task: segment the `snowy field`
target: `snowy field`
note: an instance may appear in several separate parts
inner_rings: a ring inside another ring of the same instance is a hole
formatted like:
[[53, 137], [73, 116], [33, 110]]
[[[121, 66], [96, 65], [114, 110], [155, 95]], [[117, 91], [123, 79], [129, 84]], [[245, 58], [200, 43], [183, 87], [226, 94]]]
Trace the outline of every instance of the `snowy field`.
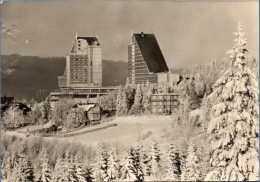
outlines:
[[145, 141], [143, 142], [150, 141], [152, 138], [157, 140], [163, 138], [165, 133], [170, 130], [172, 119], [170, 116], [141, 116], [133, 117], [135, 116], [127, 117], [118, 117], [113, 121], [108, 124], [115, 123], [117, 124], [117, 126], [85, 134], [68, 138], [62, 139], [60, 140], [65, 140], [81, 142], [82, 144], [91, 145], [96, 145], [101, 142], [110, 143], [117, 143], [126, 146], [131, 145], [137, 142], [139, 137], [140, 137]]
[[[144, 143], [149, 142], [154, 139], [163, 143], [165, 136], [171, 129], [172, 118], [169, 116], [156, 116], [150, 115], [152, 116], [139, 116], [119, 117], [115, 118], [112, 122], [104, 123], [99, 124], [101, 125], [96, 125], [92, 127], [84, 128], [80, 130], [77, 130], [77, 132], [85, 131], [86, 130], [104, 126], [108, 124], [117, 124], [117, 126], [111, 127], [105, 129], [71, 137], [61, 138], [56, 139], [66, 141], [73, 142], [79, 142], [85, 145], [91, 146], [89, 145], [95, 146], [102, 142], [112, 144], [119, 144], [126, 147], [130, 145], [133, 145], [138, 142], [138, 139], [141, 138]], [[19, 136], [20, 137], [25, 137], [25, 136], [20, 129], [18, 134], [18, 131], [5, 132], [6, 134]], [[46, 139], [52, 139], [52, 137], [46, 137]], [[32, 135], [28, 137], [37, 137]], [[74, 131], [70, 133], [75, 133]]]

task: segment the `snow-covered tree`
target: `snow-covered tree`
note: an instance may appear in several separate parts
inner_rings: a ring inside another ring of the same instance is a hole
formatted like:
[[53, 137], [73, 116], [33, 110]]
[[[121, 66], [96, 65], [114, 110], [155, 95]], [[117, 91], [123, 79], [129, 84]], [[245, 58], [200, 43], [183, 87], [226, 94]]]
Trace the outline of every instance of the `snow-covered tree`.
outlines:
[[67, 114], [65, 125], [67, 129], [71, 128], [75, 128], [80, 126], [86, 124], [87, 120], [86, 118], [85, 111], [81, 108], [73, 108], [68, 111], [68, 116]]
[[60, 154], [59, 154], [57, 159], [56, 162], [53, 172], [53, 176], [52, 177], [53, 181], [59, 181], [64, 173], [65, 173], [65, 169], [66, 170], [64, 166], [65, 166], [65, 161], [64, 156], [63, 156]]
[[235, 41], [235, 45], [232, 50], [228, 51], [230, 57], [231, 66], [221, 78], [217, 80], [213, 87], [213, 93], [209, 96], [213, 99], [218, 98], [218, 102], [213, 106], [214, 118], [209, 122], [208, 133], [210, 134], [211, 150], [211, 157], [210, 162], [214, 169], [207, 175], [206, 180], [227, 180], [232, 181], [255, 180], [259, 180], [258, 166], [259, 134], [258, 113], [259, 109], [258, 102], [258, 80], [254, 74], [248, 68], [246, 64], [247, 54], [247, 41], [241, 25], [239, 24], [237, 32], [234, 33], [236, 37]]
[[139, 159], [137, 159], [138, 157], [136, 155], [136, 151], [132, 146], [127, 152], [127, 157], [125, 159], [121, 172], [121, 179], [124, 181], [143, 181], [143, 176], [141, 172]]
[[108, 168], [108, 155], [106, 151], [105, 152], [102, 145], [100, 145], [98, 149], [98, 153], [97, 160], [94, 167], [94, 180], [97, 181], [109, 181]]
[[179, 181], [180, 179], [181, 170], [180, 169], [181, 163], [179, 155], [179, 153], [173, 144], [170, 144], [170, 148], [167, 155], [167, 162], [168, 160], [167, 167], [167, 173], [165, 179], [167, 181]]
[[74, 182], [78, 180], [76, 176], [76, 171], [75, 167], [74, 162], [72, 159], [72, 158], [69, 153], [70, 152], [66, 152], [65, 155], [65, 157], [63, 165], [64, 165], [63, 167], [64, 171], [63, 172], [65, 173], [63, 173], [58, 181], [59, 182]]
[[118, 158], [117, 158], [115, 149], [112, 145], [111, 147], [108, 160], [108, 167], [107, 172], [109, 177], [109, 181], [117, 181], [120, 177], [120, 167]]
[[143, 181], [144, 179], [144, 174], [142, 169], [142, 165], [140, 164], [142, 164], [141, 159], [142, 149], [142, 145], [138, 145], [137, 149], [136, 147], [135, 150], [135, 155], [134, 153], [135, 157], [135, 167], [137, 171], [137, 176], [139, 181]]
[[41, 109], [42, 113], [43, 119], [46, 119], [47, 120], [51, 118], [51, 107], [50, 102], [48, 102], [47, 100], [43, 102], [42, 105]]
[[196, 96], [200, 98], [201, 98], [203, 97], [206, 90], [206, 86], [205, 82], [200, 74], [197, 74], [195, 78], [195, 88]]
[[151, 103], [152, 87], [150, 85], [146, 85], [144, 89], [142, 103], [143, 107], [145, 111], [150, 111], [151, 107]]
[[116, 101], [116, 113], [118, 116], [127, 114], [128, 110], [128, 108], [126, 94], [125, 90], [121, 87], [118, 92], [117, 98]]
[[2, 159], [1, 162], [1, 177], [2, 177], [1, 179], [8, 181], [9, 181], [10, 176], [11, 178], [12, 169], [12, 165], [11, 161], [12, 162], [10, 157], [7, 155], [2, 155], [1, 158]]
[[109, 110], [114, 110], [116, 107], [116, 98], [117, 100], [116, 94], [113, 93], [113, 94], [104, 95], [100, 96], [99, 103], [99, 104], [104, 112], [105, 109], [106, 111]]
[[151, 160], [151, 156], [144, 151], [141, 153], [141, 167], [143, 171], [144, 176], [150, 176], [152, 172]]
[[93, 172], [94, 172], [92, 167], [91, 166], [87, 166], [86, 169], [86, 180], [87, 182], [91, 182], [94, 181]]
[[39, 178], [38, 182], [52, 182], [52, 176], [50, 166], [48, 162], [48, 160], [46, 152], [44, 152], [44, 153], [41, 160], [42, 160], [41, 168], [40, 179]]
[[78, 155], [76, 155], [74, 160], [75, 168], [75, 175], [78, 182], [86, 182], [88, 177], [87, 170], [87, 169], [83, 163], [81, 161]]
[[196, 95], [195, 88], [194, 80], [192, 79], [187, 79], [189, 80], [183, 79], [178, 86], [178, 90], [177, 91], [179, 95], [178, 100], [179, 98], [179, 107], [178, 112], [179, 118], [177, 115], [177, 118], [181, 121], [178, 121], [179, 123], [184, 124], [189, 122], [189, 115], [190, 111], [191, 111], [198, 108], [199, 104], [199, 101]]
[[202, 123], [203, 127], [203, 128], [206, 132], [208, 125], [208, 124], [210, 120], [212, 114], [211, 107], [212, 103], [211, 105], [211, 101], [207, 96], [205, 92], [203, 99], [202, 98], [201, 108], [203, 111], [203, 112], [200, 119]]
[[34, 180], [34, 173], [32, 165], [29, 159], [26, 157], [22, 155], [19, 155], [18, 158], [17, 158], [13, 168], [12, 177], [11, 181], [28, 182], [33, 182]]
[[56, 102], [53, 109], [52, 114], [52, 120], [54, 121], [55, 125], [59, 126], [63, 126], [65, 124], [64, 120], [65, 122], [67, 118], [67, 116], [70, 110], [75, 104], [74, 102], [66, 100], [61, 100], [57, 102]]
[[134, 100], [134, 104], [132, 106], [130, 111], [128, 112], [131, 114], [138, 114], [142, 113], [143, 108], [142, 106], [142, 102], [143, 96], [140, 84], [138, 84], [137, 87]]
[[196, 181], [201, 180], [201, 171], [198, 157], [196, 155], [194, 147], [192, 143], [191, 142], [188, 148], [188, 153], [183, 170], [181, 176], [181, 180], [184, 181]]
[[156, 181], [161, 180], [161, 154], [158, 143], [155, 141], [154, 140], [151, 146], [151, 164], [152, 174], [151, 174], [153, 178], [153, 181], [154, 179]]

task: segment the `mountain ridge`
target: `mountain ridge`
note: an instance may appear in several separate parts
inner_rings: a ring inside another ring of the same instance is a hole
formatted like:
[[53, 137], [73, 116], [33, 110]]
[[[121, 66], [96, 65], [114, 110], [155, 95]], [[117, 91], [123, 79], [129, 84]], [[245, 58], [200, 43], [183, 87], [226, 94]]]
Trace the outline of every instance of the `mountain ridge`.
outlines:
[[[58, 81], [57, 77], [63, 74], [65, 67], [66, 57], [47, 57], [29, 56], [25, 56], [17, 54], [12, 54], [10, 55], [2, 55], [1, 58], [1, 96], [13, 96], [19, 99], [24, 99], [24, 98], [28, 100], [32, 98], [39, 101], [44, 97], [46, 97], [50, 92], [58, 90]], [[103, 74], [102, 76], [103, 82], [103, 86], [116, 86], [121, 84], [125, 84], [127, 76], [127, 71], [128, 63], [124, 61], [118, 61], [103, 59], [102, 64], [103, 64], [102, 69]], [[37, 96], [37, 91], [43, 90], [43, 95]], [[171, 71], [177, 73], [181, 72], [180, 70], [176, 69], [177, 70], [171, 69]]]

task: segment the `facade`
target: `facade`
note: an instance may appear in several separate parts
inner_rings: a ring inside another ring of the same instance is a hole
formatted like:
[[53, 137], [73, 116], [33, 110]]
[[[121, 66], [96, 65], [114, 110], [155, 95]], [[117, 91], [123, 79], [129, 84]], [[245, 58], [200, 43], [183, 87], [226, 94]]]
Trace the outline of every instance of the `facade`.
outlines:
[[93, 123], [101, 120], [101, 109], [99, 105], [95, 104], [77, 104], [78, 106], [79, 107], [84, 109], [87, 115], [87, 117], [91, 124], [93, 124]]
[[159, 114], [171, 114], [176, 107], [177, 109], [179, 105], [178, 98], [178, 94], [172, 93], [168, 94], [153, 94], [151, 97], [151, 103], [152, 113]]
[[130, 83], [135, 84], [141, 83], [145, 83], [148, 81], [151, 83], [157, 83], [158, 81], [158, 77], [156, 73], [167, 73], [169, 70], [167, 65], [154, 34], [144, 34], [143, 32], [140, 34], [133, 34], [131, 38], [131, 41], [128, 47], [128, 76]]
[[179, 74], [173, 73], [158, 73], [158, 84], [161, 85], [171, 83], [171, 84], [173, 83], [177, 83], [179, 80]]
[[76, 35], [73, 43], [71, 52], [66, 57], [66, 67], [63, 76], [58, 76], [58, 83], [60, 88], [66, 88], [70, 87], [74, 88], [95, 87], [102, 87], [102, 47], [98, 41], [97, 37], [79, 37]]
[[112, 94], [113, 94], [118, 91], [119, 88], [117, 87], [87, 87], [85, 88], [63, 88], [62, 87], [61, 92], [51, 92], [48, 98], [51, 102], [55, 102], [60, 100], [61, 99], [72, 99], [78, 103], [80, 102], [85, 103], [97, 103], [97, 96]]
[[58, 77], [58, 84], [61, 90], [57, 92], [51, 92], [48, 98], [51, 102], [55, 102], [61, 99], [72, 99], [77, 102], [88, 103], [96, 103], [96, 98], [97, 96], [110, 94], [116, 92], [118, 88], [116, 87], [102, 87], [102, 48], [99, 42], [97, 37], [80, 37], [76, 35], [72, 47], [71, 52], [66, 57], [66, 67], [63, 75]]

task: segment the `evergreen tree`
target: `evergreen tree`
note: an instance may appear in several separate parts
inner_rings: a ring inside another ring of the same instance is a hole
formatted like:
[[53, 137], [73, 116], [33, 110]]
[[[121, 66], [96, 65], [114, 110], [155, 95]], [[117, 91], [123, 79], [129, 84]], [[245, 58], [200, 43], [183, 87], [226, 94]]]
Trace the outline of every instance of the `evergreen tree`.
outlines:
[[199, 163], [199, 160], [197, 156], [196, 155], [194, 147], [192, 143], [191, 142], [188, 148], [188, 154], [185, 163], [182, 173], [181, 178], [182, 181], [196, 181], [201, 180], [201, 171]]
[[52, 112], [52, 119], [54, 122], [56, 126], [62, 126], [67, 122], [63, 122], [66, 121], [67, 116], [72, 107], [75, 106], [75, 102], [67, 100], [61, 100], [57, 102], [56, 101]]
[[195, 79], [195, 92], [197, 97], [201, 98], [203, 97], [206, 90], [206, 86], [205, 82], [200, 74], [197, 74], [196, 78]]
[[75, 175], [78, 182], [86, 182], [88, 178], [88, 174], [87, 169], [84, 165], [80, 160], [78, 155], [76, 155], [75, 158], [74, 162], [75, 164]]
[[50, 166], [48, 162], [47, 154], [44, 152], [42, 159], [41, 169], [40, 180], [39, 178], [38, 182], [52, 182], [52, 176]]
[[142, 113], [143, 108], [142, 105], [142, 100], [143, 96], [141, 88], [141, 87], [138, 83], [137, 87], [134, 100], [134, 103], [131, 108], [130, 113], [131, 114], [138, 114]]
[[150, 176], [152, 172], [151, 165], [151, 156], [149, 156], [144, 150], [141, 154], [141, 167], [143, 171], [145, 177], [146, 176]]
[[208, 124], [210, 120], [212, 111], [211, 110], [211, 100], [206, 96], [206, 92], [202, 100], [201, 108], [203, 111], [201, 118], [202, 123], [203, 127], [203, 128], [206, 132], [208, 125]]
[[172, 143], [168, 152], [167, 158], [168, 162], [167, 169], [167, 174], [165, 180], [170, 181], [179, 181], [180, 179], [181, 170], [180, 169], [181, 163], [178, 151], [177, 150]]
[[15, 162], [12, 174], [12, 179], [11, 181], [28, 182], [33, 182], [34, 180], [34, 173], [32, 165], [29, 159], [26, 157], [22, 155], [19, 155]]
[[53, 173], [53, 181], [60, 181], [60, 180], [64, 174], [66, 169], [65, 168], [65, 160], [63, 155], [59, 154], [57, 159], [56, 162]]
[[145, 111], [150, 111], [151, 109], [151, 103], [152, 87], [150, 85], [146, 85], [146, 87], [144, 89], [142, 103], [142, 105]]
[[118, 116], [127, 114], [128, 110], [127, 101], [125, 90], [122, 88], [120, 88], [118, 92], [117, 98], [116, 101], [116, 115], [118, 115]]
[[117, 158], [115, 149], [112, 145], [110, 151], [110, 152], [108, 160], [108, 170], [107, 170], [109, 178], [109, 181], [117, 181], [120, 177], [120, 171], [119, 160]]
[[152, 145], [151, 146], [151, 159], [152, 173], [153, 179], [156, 181], [161, 180], [161, 169], [162, 171], [161, 164], [161, 155], [158, 144], [156, 141], [153, 141]]
[[89, 182], [93, 182], [94, 178], [93, 177], [93, 170], [91, 166], [88, 166], [86, 169], [86, 181]]
[[11, 158], [7, 155], [2, 155], [1, 158], [2, 159], [1, 162], [1, 177], [2, 177], [1, 179], [8, 181], [11, 175], [12, 169], [11, 162]]
[[122, 174], [121, 178], [125, 181], [143, 181], [143, 177], [141, 173], [140, 164], [137, 158], [135, 149], [132, 146], [127, 152], [127, 156], [124, 162], [124, 166], [123, 164], [121, 175]]
[[258, 114], [259, 109], [258, 104], [258, 80], [254, 74], [248, 68], [246, 64], [247, 54], [247, 41], [241, 25], [239, 23], [238, 31], [234, 33], [236, 37], [235, 41], [235, 45], [232, 50], [228, 51], [230, 55], [231, 66], [221, 78], [215, 83], [213, 93], [209, 96], [213, 99], [218, 97], [218, 103], [212, 107], [214, 114], [214, 118], [209, 122], [208, 133], [210, 134], [211, 148], [211, 157], [210, 162], [214, 169], [207, 175], [206, 180], [228, 180], [232, 181], [255, 180], [259, 180], [258, 169], [258, 147], [259, 141], [258, 137], [259, 133]]
[[81, 108], [73, 108], [68, 111], [68, 114], [66, 118], [66, 123], [65, 125], [67, 129], [74, 128], [76, 128], [80, 126], [85, 125], [87, 120], [86, 118], [85, 111]]
[[144, 174], [142, 168], [141, 161], [142, 145], [138, 145], [138, 146], [135, 150], [135, 155], [134, 153], [135, 157], [135, 166], [137, 173], [138, 181], [143, 181], [144, 179]]
[[74, 166], [74, 161], [72, 160], [70, 155], [69, 152], [66, 152], [65, 157], [62, 168], [63, 170], [63, 174], [61, 174], [60, 179], [59, 178], [58, 182], [73, 182], [77, 181], [75, 165]]
[[47, 120], [51, 118], [51, 106], [49, 102], [48, 101], [44, 101], [42, 104], [42, 111], [43, 119], [46, 119]]
[[98, 153], [98, 157], [95, 165], [94, 172], [94, 177], [95, 181], [109, 181], [108, 168], [108, 156], [107, 151], [106, 153], [103, 149], [103, 145], [99, 146]]

